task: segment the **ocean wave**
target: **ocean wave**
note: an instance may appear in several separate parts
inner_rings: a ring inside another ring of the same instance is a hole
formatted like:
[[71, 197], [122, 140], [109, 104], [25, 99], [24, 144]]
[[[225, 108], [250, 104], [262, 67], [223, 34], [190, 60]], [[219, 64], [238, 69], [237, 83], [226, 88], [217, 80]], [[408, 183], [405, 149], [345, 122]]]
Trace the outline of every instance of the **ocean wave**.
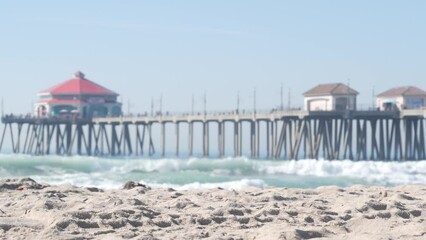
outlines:
[[259, 171], [268, 174], [289, 174], [301, 176], [334, 177], [344, 177], [361, 178], [374, 183], [395, 185], [402, 184], [426, 184], [426, 161], [389, 162], [379, 161], [355, 161], [345, 160], [339, 161], [317, 160], [303, 160], [297, 161], [293, 160], [273, 164], [269, 163], [258, 163]]
[[[185, 159], [173, 158], [161, 158], [157, 159], [145, 158], [109, 158], [78, 156], [32, 156], [20, 154], [0, 154], [0, 177], [22, 177], [27, 176], [39, 179], [53, 184], [64, 183], [69, 183], [81, 186], [118, 187], [126, 180], [140, 180], [158, 184], [171, 184], [176, 187], [187, 186], [201, 187], [218, 186], [226, 182], [238, 182], [242, 179], [258, 179], [270, 185], [277, 186], [285, 186], [283, 180], [293, 178], [299, 180], [316, 178], [320, 179], [331, 178], [360, 179], [368, 184], [387, 185], [414, 184], [426, 184], [426, 160], [418, 161], [361, 161], [339, 160], [332, 161], [307, 159], [303, 160], [256, 160], [243, 157], [214, 159], [210, 158], [189, 158]], [[216, 184], [206, 182], [221, 182]]]

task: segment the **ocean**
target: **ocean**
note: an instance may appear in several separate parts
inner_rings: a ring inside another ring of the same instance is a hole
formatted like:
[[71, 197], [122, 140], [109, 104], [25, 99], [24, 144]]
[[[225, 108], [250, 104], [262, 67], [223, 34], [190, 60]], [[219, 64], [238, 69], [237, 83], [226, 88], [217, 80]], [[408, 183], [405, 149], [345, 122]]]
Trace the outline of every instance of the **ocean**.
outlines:
[[127, 181], [134, 181], [146, 184], [154, 188], [163, 187], [171, 187], [178, 190], [204, 188], [210, 188], [241, 189], [249, 187], [262, 188], [269, 187], [312, 188], [329, 185], [344, 187], [351, 186], [356, 184], [392, 186], [404, 184], [426, 184], [426, 160], [418, 161], [361, 161], [339, 160], [334, 161], [305, 159], [301, 160], [287, 160], [251, 159], [246, 157], [211, 158], [141, 158], [131, 157], [109, 158], [78, 156], [37, 156], [10, 154], [0, 154], [0, 178], [13, 178], [30, 177], [37, 181], [52, 184], [71, 184], [84, 187], [97, 187], [107, 189], [118, 189]]

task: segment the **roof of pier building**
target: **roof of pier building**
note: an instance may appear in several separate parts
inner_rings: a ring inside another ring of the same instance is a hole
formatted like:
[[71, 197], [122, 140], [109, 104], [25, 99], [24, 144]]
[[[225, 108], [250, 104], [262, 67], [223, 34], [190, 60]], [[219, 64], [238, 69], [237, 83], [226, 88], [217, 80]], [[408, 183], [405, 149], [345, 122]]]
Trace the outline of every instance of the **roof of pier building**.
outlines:
[[401, 86], [403, 87], [398, 87], [392, 88], [377, 95], [377, 97], [389, 97], [408, 96], [426, 96], [426, 91], [422, 90], [422, 89], [412, 86]]
[[357, 91], [342, 83], [332, 83], [328, 84], [320, 84], [313, 88], [307, 91], [303, 94], [306, 97], [316, 96], [333, 95], [356, 95], [360, 94]]
[[40, 92], [39, 91], [39, 95], [44, 95], [48, 94], [55, 95], [85, 95], [83, 94], [92, 95], [112, 95], [117, 96], [118, 94], [100, 85], [85, 78], [85, 75], [79, 71], [74, 74], [73, 78], [55, 86]]

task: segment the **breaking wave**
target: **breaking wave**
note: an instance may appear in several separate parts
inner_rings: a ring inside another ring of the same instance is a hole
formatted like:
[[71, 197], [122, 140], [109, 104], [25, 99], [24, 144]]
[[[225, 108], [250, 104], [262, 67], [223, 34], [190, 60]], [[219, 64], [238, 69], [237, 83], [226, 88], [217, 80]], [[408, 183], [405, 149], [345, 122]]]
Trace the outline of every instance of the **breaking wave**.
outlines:
[[355, 184], [380, 185], [426, 184], [426, 160], [418, 161], [358, 161], [342, 160], [336, 161], [306, 159], [302, 160], [256, 160], [243, 157], [217, 159], [195, 158], [180, 159], [176, 158], [161, 158], [157, 159], [141, 158], [106, 158], [79, 156], [68, 157], [56, 156], [37, 156], [0, 154], [0, 174], [1, 178], [26, 177], [31, 177], [38, 181], [54, 184], [70, 183], [79, 186], [95, 186], [105, 188], [118, 188], [126, 181], [130, 180], [143, 182], [153, 187], [172, 187], [178, 189], [211, 188], [221, 187], [227, 189], [239, 189], [249, 187], [263, 188], [267, 186], [288, 187], [315, 187], [325, 185], [349, 186]]

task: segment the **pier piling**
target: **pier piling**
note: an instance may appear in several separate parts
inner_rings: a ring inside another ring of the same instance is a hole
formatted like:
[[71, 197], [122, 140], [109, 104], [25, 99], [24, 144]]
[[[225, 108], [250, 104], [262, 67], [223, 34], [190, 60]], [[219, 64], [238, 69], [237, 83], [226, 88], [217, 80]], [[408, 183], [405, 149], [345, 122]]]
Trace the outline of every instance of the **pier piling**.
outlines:
[[[139, 156], [155, 154], [155, 145], [159, 143], [161, 156], [167, 156], [166, 143], [174, 140], [174, 156], [180, 156], [181, 134], [180, 128], [184, 122], [188, 128], [187, 135], [188, 156], [194, 156], [194, 139], [200, 140], [202, 157], [210, 157], [210, 138], [210, 129], [217, 126], [217, 142], [217, 156], [226, 157], [227, 144], [226, 129], [232, 130], [232, 139], [228, 139], [233, 147], [232, 156], [242, 156], [246, 154], [244, 137], [248, 137], [249, 157], [254, 158], [295, 159], [306, 158], [338, 160], [339, 159], [366, 160], [417, 160], [426, 158], [425, 133], [425, 110], [406, 110], [399, 112], [352, 111], [309, 112], [303, 111], [261, 113], [251, 114], [207, 115], [155, 116], [83, 119], [55, 119], [23, 118], [7, 116], [2, 118], [3, 124], [0, 142], [0, 151], [4, 151], [5, 140], [9, 135], [10, 150], [14, 153], [44, 155], [53, 153], [59, 155], [118, 156], [132, 155]], [[166, 139], [169, 124], [174, 125], [174, 138]], [[201, 135], [195, 134], [194, 123], [201, 123]], [[159, 127], [160, 137], [154, 139], [153, 130]]]

